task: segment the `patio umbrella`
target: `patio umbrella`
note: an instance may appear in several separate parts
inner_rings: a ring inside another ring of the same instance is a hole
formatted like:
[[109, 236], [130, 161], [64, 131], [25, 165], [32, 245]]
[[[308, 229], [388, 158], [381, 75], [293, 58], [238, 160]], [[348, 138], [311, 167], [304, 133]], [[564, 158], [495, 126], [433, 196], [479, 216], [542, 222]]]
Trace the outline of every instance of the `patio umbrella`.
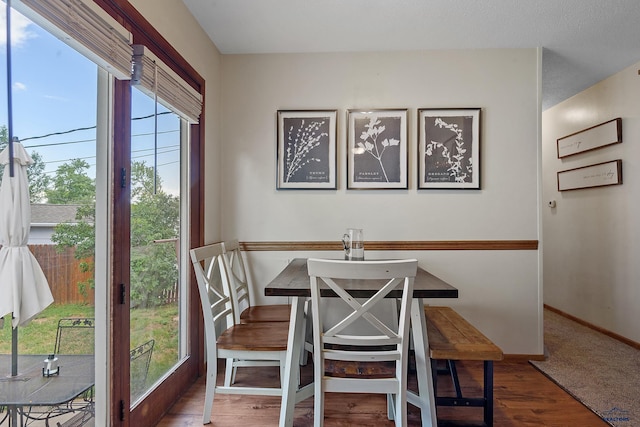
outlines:
[[[54, 301], [46, 278], [39, 264], [27, 246], [30, 231], [31, 213], [27, 173], [26, 169], [33, 161], [20, 142], [13, 142], [14, 177], [10, 177], [10, 168], [5, 166], [0, 192], [0, 259], [0, 317], [13, 313], [12, 325], [14, 329], [14, 342], [17, 338], [17, 327], [25, 324]], [[17, 346], [15, 342], [12, 348], [12, 375], [17, 375]], [[7, 165], [10, 161], [7, 147], [0, 155], [0, 164]]]

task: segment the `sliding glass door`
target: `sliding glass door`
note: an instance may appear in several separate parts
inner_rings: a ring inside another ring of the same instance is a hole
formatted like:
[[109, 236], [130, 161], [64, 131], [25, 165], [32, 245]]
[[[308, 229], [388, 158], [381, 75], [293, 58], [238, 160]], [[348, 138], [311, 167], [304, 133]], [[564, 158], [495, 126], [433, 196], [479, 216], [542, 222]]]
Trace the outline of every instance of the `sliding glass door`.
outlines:
[[[201, 368], [202, 329], [199, 311], [187, 309], [198, 300], [196, 288], [188, 285], [191, 279], [187, 249], [201, 243], [201, 190], [200, 173], [202, 124], [195, 126], [135, 87], [122, 74], [119, 78], [66, 43], [71, 37], [58, 34], [47, 26], [39, 27], [26, 17], [14, 15], [13, 104], [14, 135], [19, 136], [36, 162], [30, 173], [33, 204], [45, 206], [38, 213], [53, 213], [58, 216], [38, 216], [32, 227], [37, 246], [48, 246], [36, 254], [51, 271], [50, 285], [56, 287], [54, 313], [43, 313], [49, 317], [95, 317], [95, 395], [96, 425], [128, 426], [154, 423], [193, 381]], [[186, 74], [200, 85], [204, 82], [165, 40], [125, 1], [96, 0], [71, 4], [102, 8], [119, 22], [125, 21], [135, 37], [154, 47], [173, 70], [177, 66], [180, 83]], [[46, 354], [52, 353], [56, 326], [23, 339], [19, 351]], [[7, 103], [0, 106], [0, 149], [7, 143]], [[25, 14], [41, 22], [44, 16], [27, 8]], [[61, 5], [54, 2], [30, 2], [45, 8]], [[3, 56], [1, 75], [6, 82], [7, 56]], [[29, 327], [38, 328], [45, 322], [33, 322]], [[10, 350], [0, 344], [0, 354]]]

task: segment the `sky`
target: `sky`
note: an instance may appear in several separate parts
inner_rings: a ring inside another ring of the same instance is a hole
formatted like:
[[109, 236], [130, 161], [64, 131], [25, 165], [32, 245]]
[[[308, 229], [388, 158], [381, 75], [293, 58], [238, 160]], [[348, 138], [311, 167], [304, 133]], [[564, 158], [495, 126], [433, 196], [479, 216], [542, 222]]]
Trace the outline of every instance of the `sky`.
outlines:
[[[95, 134], [97, 93], [97, 66], [60, 40], [15, 11], [11, 16], [11, 65], [12, 133], [20, 139], [28, 152], [37, 151], [46, 163], [45, 171], [53, 176], [57, 167], [72, 159], [81, 158], [91, 165], [88, 175], [95, 178], [96, 148]], [[175, 192], [177, 184], [173, 178], [179, 176], [179, 153], [177, 145], [179, 138], [179, 121], [175, 115], [165, 115], [158, 118], [158, 170], [163, 179], [165, 189]], [[132, 155], [134, 160], [146, 161], [149, 166], [153, 165], [152, 149], [154, 142], [154, 118], [133, 120], [132, 127]], [[0, 3], [0, 81], [0, 126], [9, 126], [8, 109], [6, 7], [5, 3]], [[153, 115], [155, 110], [154, 100], [135, 89], [132, 93], [132, 114], [133, 118]], [[158, 105], [158, 112], [167, 111], [163, 106]]]

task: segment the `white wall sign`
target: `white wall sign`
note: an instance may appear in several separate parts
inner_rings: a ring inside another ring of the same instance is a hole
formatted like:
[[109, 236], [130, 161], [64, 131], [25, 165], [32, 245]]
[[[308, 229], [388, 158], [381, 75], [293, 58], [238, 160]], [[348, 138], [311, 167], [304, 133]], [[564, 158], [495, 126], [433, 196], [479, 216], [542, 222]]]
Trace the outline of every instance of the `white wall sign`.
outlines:
[[561, 158], [622, 142], [622, 125], [621, 118], [617, 118], [592, 127], [561, 138], [557, 139], [557, 157]]
[[562, 191], [622, 184], [622, 160], [619, 159], [611, 161], [592, 165], [558, 172], [557, 174], [558, 186], [558, 191]]

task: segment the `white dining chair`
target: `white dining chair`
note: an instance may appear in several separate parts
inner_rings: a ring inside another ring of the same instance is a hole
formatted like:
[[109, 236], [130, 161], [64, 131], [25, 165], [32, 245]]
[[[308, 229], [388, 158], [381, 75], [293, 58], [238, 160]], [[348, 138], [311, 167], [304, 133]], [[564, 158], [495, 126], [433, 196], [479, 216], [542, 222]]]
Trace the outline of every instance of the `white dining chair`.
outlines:
[[[196, 276], [204, 318], [207, 366], [205, 399], [203, 415], [203, 425], [210, 422], [215, 393], [269, 395], [282, 396], [282, 383], [277, 387], [258, 387], [238, 386], [230, 379], [231, 367], [264, 365], [280, 365], [280, 382], [284, 376], [283, 370], [286, 356], [288, 332], [288, 324], [281, 322], [265, 322], [241, 324], [235, 321], [230, 296], [223, 290], [229, 286], [229, 278], [223, 258], [223, 247], [221, 243], [191, 249], [190, 253]], [[223, 385], [216, 385], [218, 357], [226, 360], [227, 368]]]
[[248, 323], [270, 321], [289, 322], [291, 306], [287, 304], [263, 305], [253, 305], [251, 302], [248, 278], [248, 273], [244, 262], [239, 243], [237, 239], [233, 239], [223, 242], [226, 267], [230, 277], [230, 294], [234, 308], [234, 315], [236, 319], [236, 323]]
[[[289, 322], [291, 308], [290, 304], [262, 305], [252, 305], [250, 296], [248, 274], [238, 240], [234, 239], [222, 242], [225, 267], [229, 278], [225, 291], [226, 295], [230, 297], [236, 323], [279, 322]], [[227, 386], [234, 384], [238, 366], [267, 366], [275, 364], [262, 361], [235, 361], [226, 364], [225, 382]]]
[[[386, 394], [388, 398], [388, 414], [390, 419], [394, 419], [396, 426], [406, 426], [407, 408], [407, 377], [410, 311], [414, 280], [417, 269], [417, 260], [373, 261], [354, 261], [309, 259], [307, 265], [310, 278], [313, 317], [314, 363], [314, 427], [323, 426], [324, 416], [324, 394], [328, 392], [375, 393]], [[372, 308], [383, 302], [385, 297], [400, 297], [399, 319], [397, 328], [387, 325], [372, 312]], [[326, 300], [335, 300], [336, 296], [350, 308], [349, 314], [339, 319], [327, 320]], [[356, 300], [348, 290], [362, 281], [376, 281], [377, 292], [372, 296], [363, 299], [361, 294]], [[372, 334], [358, 334], [346, 330], [357, 322], [365, 323], [376, 331]]]
[[[230, 295], [234, 309], [234, 315], [237, 322], [242, 323], [267, 322], [290, 322], [291, 304], [255, 305], [251, 304], [251, 300], [248, 279], [249, 275], [244, 261], [239, 243], [237, 239], [223, 241], [224, 253], [224, 259], [230, 279]], [[305, 343], [301, 351], [300, 360], [300, 365], [306, 365], [310, 353], [312, 353], [313, 347], [310, 337], [311, 331], [309, 329]], [[303, 329], [307, 330], [307, 319], [309, 315], [309, 309], [306, 303]], [[236, 369], [233, 369], [233, 371], [228, 377], [233, 382], [235, 378]]]

